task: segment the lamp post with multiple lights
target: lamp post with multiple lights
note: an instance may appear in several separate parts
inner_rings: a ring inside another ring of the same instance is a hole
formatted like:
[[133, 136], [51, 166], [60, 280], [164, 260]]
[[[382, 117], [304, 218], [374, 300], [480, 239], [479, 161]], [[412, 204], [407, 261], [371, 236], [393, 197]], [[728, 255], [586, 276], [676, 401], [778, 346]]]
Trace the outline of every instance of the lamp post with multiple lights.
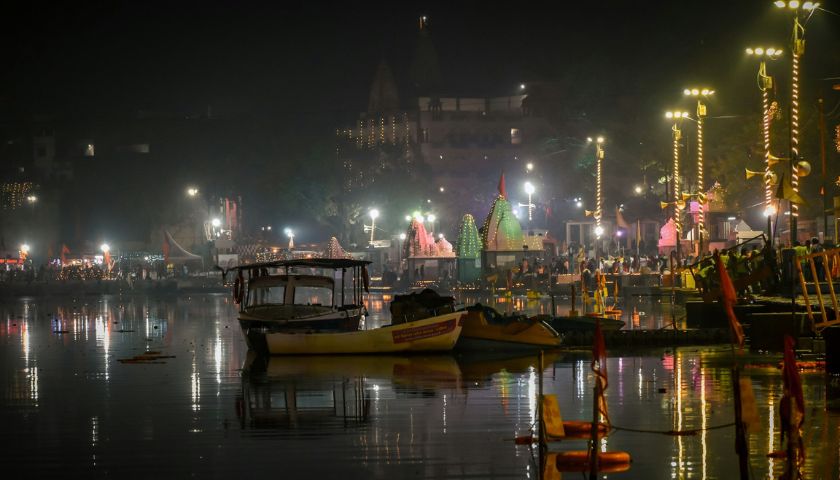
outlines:
[[532, 196], [535, 192], [535, 186], [530, 182], [525, 182], [524, 187], [525, 192], [528, 196], [528, 204], [524, 205], [520, 203], [520, 206], [525, 206], [528, 208], [528, 212], [529, 228], [532, 220], [532, 213], [534, 206], [532, 202]]
[[747, 55], [754, 56], [760, 60], [757, 79], [759, 89], [762, 93], [762, 133], [764, 149], [765, 167], [764, 171], [765, 197], [765, 205], [764, 214], [767, 218], [768, 242], [772, 245], [773, 238], [772, 225], [772, 217], [776, 212], [776, 208], [773, 204], [773, 183], [771, 166], [771, 125], [774, 112], [771, 110], [770, 93], [773, 88], [773, 78], [767, 74], [766, 65], [766, 60], [775, 60], [781, 56], [783, 50], [773, 47], [751, 47], [746, 49]]
[[697, 189], [698, 211], [698, 220], [697, 224], [699, 244], [698, 245], [698, 253], [702, 256], [705, 232], [705, 222], [704, 207], [705, 199], [704, 172], [704, 158], [703, 127], [704, 119], [707, 114], [707, 108], [703, 101], [704, 98], [708, 98], [716, 92], [708, 88], [686, 88], [683, 95], [697, 98], [696, 116], [697, 130]]
[[681, 196], [679, 174], [680, 171], [679, 156], [681, 133], [680, 126], [683, 119], [689, 118], [689, 112], [685, 111], [667, 111], [665, 115], [667, 119], [674, 121], [672, 128], [673, 150], [673, 177], [672, 181], [673, 201], [673, 217], [676, 233], [676, 250], [678, 261], [681, 254], [681, 239], [682, 235], [681, 216], [681, 204], [682, 200]]
[[[821, 4], [809, 1], [802, 3], [797, 0], [786, 1], [778, 0], [773, 3], [777, 8], [787, 8], [793, 12], [793, 24], [791, 52], [792, 56], [790, 118], [790, 163], [791, 185], [794, 196], [799, 193], [799, 151], [800, 129], [799, 123], [800, 69], [801, 58], [805, 51], [805, 26], [800, 20], [801, 16], [809, 17]], [[795, 202], [790, 202], [790, 241], [792, 245], [797, 240], [798, 206]]]
[[375, 223], [377, 218], [379, 217], [380, 213], [377, 208], [371, 208], [368, 213], [370, 217], [372, 222], [370, 226], [364, 225], [364, 231], [370, 231], [370, 238], [369, 242], [370, 246], [373, 246], [374, 242]]

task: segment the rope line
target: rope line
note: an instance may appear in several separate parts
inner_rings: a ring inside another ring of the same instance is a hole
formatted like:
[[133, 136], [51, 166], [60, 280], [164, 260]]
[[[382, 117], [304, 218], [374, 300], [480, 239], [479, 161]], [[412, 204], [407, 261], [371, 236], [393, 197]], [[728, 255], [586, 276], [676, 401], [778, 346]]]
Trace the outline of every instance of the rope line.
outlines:
[[660, 430], [638, 429], [623, 427], [612, 425], [611, 428], [618, 431], [625, 431], [637, 433], [644, 433], [659, 434], [673, 436], [693, 436], [703, 431], [708, 431], [726, 428], [735, 426], [735, 422], [733, 422], [724, 424], [703, 428], [679, 430]]

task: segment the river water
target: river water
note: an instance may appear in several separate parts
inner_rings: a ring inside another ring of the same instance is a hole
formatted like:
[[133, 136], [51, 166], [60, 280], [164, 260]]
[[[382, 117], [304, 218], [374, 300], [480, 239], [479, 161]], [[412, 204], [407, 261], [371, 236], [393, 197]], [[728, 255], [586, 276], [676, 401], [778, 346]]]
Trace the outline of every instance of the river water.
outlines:
[[[99, 297], [8, 300], [0, 306], [0, 354], [2, 358], [2, 426], [6, 438], [0, 451], [5, 478], [92, 477], [137, 478], [231, 477], [328, 478], [541, 478], [538, 457], [528, 446], [514, 444], [514, 437], [526, 435], [536, 419], [540, 377], [536, 357], [457, 355], [256, 358], [248, 353], [236, 320], [236, 310], [226, 295], [197, 295], [186, 297]], [[734, 444], [732, 370], [732, 351], [727, 347], [703, 347], [610, 353], [607, 398], [613, 424], [626, 429], [662, 431], [696, 429], [696, 436], [675, 436], [619, 430], [610, 435], [601, 448], [628, 452], [634, 457], [630, 470], [601, 478], [696, 479], [737, 479], [738, 467]], [[767, 458], [767, 452], [780, 449], [778, 405], [782, 388], [778, 355], [744, 355], [742, 376], [752, 381], [761, 427], [749, 436], [751, 478], [776, 478], [784, 463]], [[806, 478], [838, 478], [840, 420], [825, 410], [825, 379], [821, 373], [803, 373], [806, 404], [805, 442], [807, 449]], [[565, 420], [591, 418], [593, 379], [586, 350], [547, 355], [542, 377], [544, 392], [556, 395]], [[642, 327], [660, 328], [681, 315], [649, 298], [633, 306], [645, 313]], [[387, 321], [387, 298], [373, 297], [371, 323]], [[540, 311], [550, 304], [511, 298], [510, 310]], [[584, 441], [565, 441], [550, 449], [585, 449]], [[583, 478], [581, 473], [564, 473], [562, 478]]]

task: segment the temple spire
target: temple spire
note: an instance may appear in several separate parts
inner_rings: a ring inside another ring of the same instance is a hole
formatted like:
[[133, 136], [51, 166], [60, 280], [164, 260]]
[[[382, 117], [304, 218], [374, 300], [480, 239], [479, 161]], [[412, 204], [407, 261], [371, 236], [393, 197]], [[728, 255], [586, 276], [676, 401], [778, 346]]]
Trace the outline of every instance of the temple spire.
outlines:
[[498, 186], [499, 195], [503, 198], [507, 199], [506, 193], [505, 182], [504, 172], [502, 172], [500, 176], [500, 178]]
[[392, 71], [383, 58], [380, 62], [377, 68], [376, 74], [371, 86], [368, 109], [368, 114], [382, 114], [397, 111], [400, 105], [398, 92]]

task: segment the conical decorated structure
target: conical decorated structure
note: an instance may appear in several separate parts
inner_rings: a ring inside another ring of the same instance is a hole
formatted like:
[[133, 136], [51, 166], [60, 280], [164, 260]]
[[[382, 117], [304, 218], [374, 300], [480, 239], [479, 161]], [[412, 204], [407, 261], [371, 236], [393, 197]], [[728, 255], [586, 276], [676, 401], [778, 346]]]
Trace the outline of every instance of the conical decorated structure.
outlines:
[[465, 283], [471, 283], [476, 281], [480, 278], [481, 268], [481, 252], [482, 244], [480, 240], [474, 218], [471, 214], [466, 214], [462, 219], [456, 244], [457, 266], [457, 277], [460, 282]]
[[437, 256], [451, 257], [455, 256], [453, 246], [445, 237], [441, 237], [436, 243], [436, 252]]
[[324, 258], [335, 259], [342, 259], [350, 257], [342, 247], [336, 237], [332, 236], [330, 240], [324, 254]]
[[470, 258], [472, 259], [479, 258], [482, 245], [480, 241], [474, 218], [471, 214], [465, 214], [462, 219], [456, 243], [456, 256], [460, 258]]
[[406, 233], [406, 239], [404, 243], [404, 258], [422, 256], [431, 256], [435, 255], [436, 250], [432, 236], [427, 232], [423, 223], [416, 219], [412, 219], [410, 224]]
[[482, 243], [485, 250], [490, 251], [505, 251], [522, 250], [524, 239], [520, 224], [513, 214], [511, 206], [506, 197], [504, 185], [504, 174], [502, 174], [499, 184], [499, 195], [494, 202], [482, 228]]

